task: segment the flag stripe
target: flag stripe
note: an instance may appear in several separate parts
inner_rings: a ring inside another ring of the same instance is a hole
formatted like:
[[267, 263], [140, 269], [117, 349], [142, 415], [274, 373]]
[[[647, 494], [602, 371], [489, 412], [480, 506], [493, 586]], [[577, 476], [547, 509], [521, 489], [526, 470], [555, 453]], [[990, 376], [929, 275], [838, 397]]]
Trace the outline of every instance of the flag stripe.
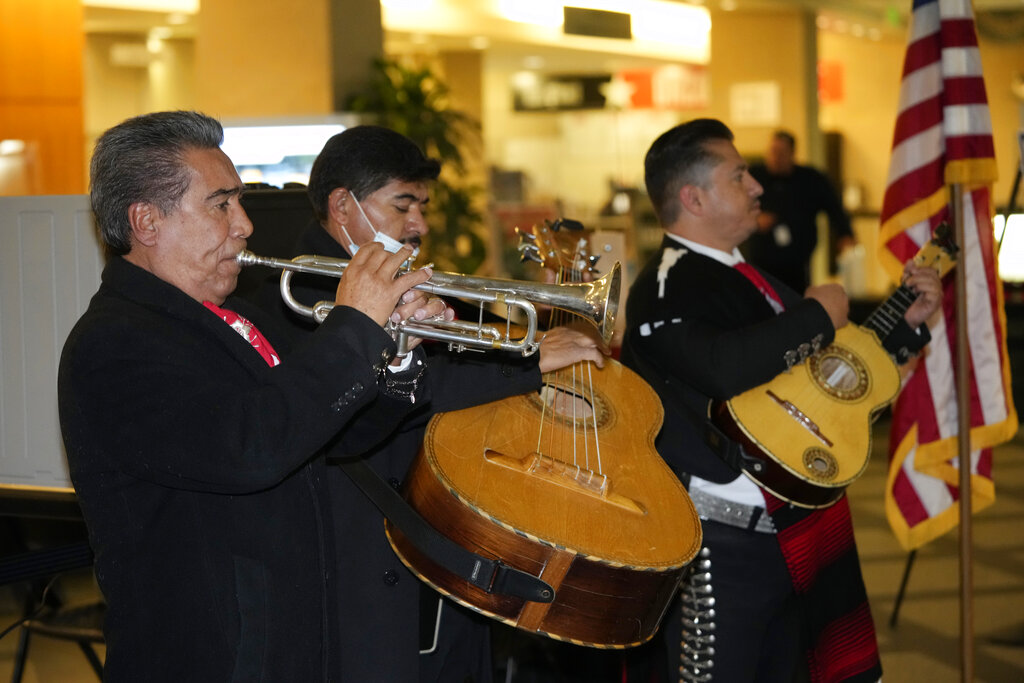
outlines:
[[[901, 110], [900, 117], [906, 116], [912, 108], [939, 97], [942, 93], [942, 72], [940, 63], [936, 62], [915, 70], [906, 76], [901, 86], [900, 95]], [[937, 109], [941, 108], [938, 100], [935, 105]], [[902, 137], [897, 137], [896, 142], [902, 141]]]
[[895, 140], [899, 143], [929, 129], [941, 129], [943, 111], [938, 93], [933, 93], [929, 98], [922, 99], [911, 106], [898, 117], [896, 125]]
[[[905, 173], [899, 178], [891, 181], [883, 202], [883, 216], [895, 214], [901, 210], [931, 195], [935, 190], [936, 184], [941, 186], [944, 181], [944, 165], [940, 156], [931, 159], [911, 172]], [[907, 147], [893, 153], [901, 156], [911, 151]]]
[[900, 469], [892, 489], [893, 495], [902, 501], [901, 510], [904, 519], [908, 525], [913, 526], [928, 519], [930, 515], [918, 497], [916, 490], [909, 480], [906, 469], [910, 462], [909, 459]]
[[[987, 341], [1002, 337], [1002, 331], [993, 315], [993, 310], [998, 304], [994, 295], [996, 275], [991, 250], [992, 229], [979, 230], [973, 198], [964, 208], [965, 217], [974, 233], [988, 239], [971, 242], [972, 250], [964, 260], [969, 283], [968, 300], [982, 304], [969, 308], [970, 352], [975, 385], [981, 387], [1000, 386], [1002, 382], [1002, 360], [997, 346]], [[976, 424], [989, 424], [1001, 422], [1007, 418], [1006, 402], [998, 392], [979, 391], [977, 411], [971, 414], [979, 416]]]
[[[985, 104], [986, 100], [984, 81], [981, 77], [966, 77], [947, 80], [944, 96], [945, 101], [947, 105]], [[985, 120], [981, 122], [987, 125], [987, 110], [985, 110]]]
[[[962, 104], [953, 106], [946, 106], [943, 110], [943, 133], [947, 139], [947, 155], [953, 158], [961, 158], [981, 156], [989, 156], [992, 150], [991, 141], [991, 126], [986, 104]], [[949, 144], [961, 144], [965, 141], [971, 142], [977, 145], [987, 145], [988, 154], [976, 151], [977, 147], [968, 147], [965, 153], [957, 154], [952, 152]]]

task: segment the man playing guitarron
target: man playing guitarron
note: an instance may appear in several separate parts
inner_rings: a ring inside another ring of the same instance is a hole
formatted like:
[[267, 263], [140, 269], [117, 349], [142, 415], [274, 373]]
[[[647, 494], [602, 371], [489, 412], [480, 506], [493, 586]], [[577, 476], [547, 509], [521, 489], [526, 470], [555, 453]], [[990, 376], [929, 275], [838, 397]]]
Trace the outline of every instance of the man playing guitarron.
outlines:
[[[762, 190], [734, 146], [732, 132], [718, 120], [698, 119], [674, 127], [655, 140], [645, 158], [646, 188], [666, 234], [660, 249], [640, 272], [629, 294], [622, 360], [649, 381], [661, 397], [667, 415], [656, 446], [687, 487], [703, 522], [705, 550], [662, 626], [662, 644], [667, 650], [669, 680], [742, 682], [749, 681], [877, 681], [882, 673], [845, 496], [829, 507], [814, 509], [786, 504], [725, 463], [702, 436], [709, 400], [723, 401], [763, 384], [831, 344], [837, 329], [847, 324], [848, 299], [839, 285], [812, 286], [800, 294], [744, 262], [737, 247], [755, 230]], [[941, 284], [936, 270], [911, 264], [905, 268], [904, 284], [917, 296], [882, 343], [898, 362], [905, 362], [931, 339], [924, 324], [941, 302]], [[657, 643], [642, 648], [650, 658], [661, 652]]]

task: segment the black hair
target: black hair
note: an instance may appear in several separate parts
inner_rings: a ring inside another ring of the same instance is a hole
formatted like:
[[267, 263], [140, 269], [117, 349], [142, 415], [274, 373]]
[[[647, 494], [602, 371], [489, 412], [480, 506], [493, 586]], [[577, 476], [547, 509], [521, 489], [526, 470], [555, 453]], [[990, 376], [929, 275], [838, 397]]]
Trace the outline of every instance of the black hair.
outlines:
[[346, 129], [330, 138], [314, 162], [309, 179], [308, 194], [316, 217], [322, 222], [328, 218], [328, 199], [333, 190], [343, 186], [358, 199], [362, 199], [392, 181], [415, 182], [435, 180], [439, 176], [440, 166], [437, 160], [427, 157], [409, 138], [388, 128], [370, 125], [362, 125]]
[[705, 186], [711, 169], [721, 160], [719, 156], [708, 150], [705, 143], [714, 140], [732, 141], [734, 137], [730, 129], [719, 120], [703, 118], [679, 124], [658, 137], [647, 152], [644, 163], [646, 189], [659, 220], [663, 226], [671, 225], [678, 217], [680, 209], [679, 190], [685, 185], [696, 185]]
[[773, 137], [787, 142], [791, 151], [795, 151], [796, 145], [796, 140], [794, 135], [786, 130], [780, 129], [773, 132]]

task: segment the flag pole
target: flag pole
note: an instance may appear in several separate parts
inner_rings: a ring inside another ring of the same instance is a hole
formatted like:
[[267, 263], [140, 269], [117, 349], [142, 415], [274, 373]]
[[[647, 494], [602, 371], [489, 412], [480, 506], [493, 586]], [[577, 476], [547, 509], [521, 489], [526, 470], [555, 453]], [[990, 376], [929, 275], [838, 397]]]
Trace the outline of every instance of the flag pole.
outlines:
[[[973, 681], [974, 659], [973, 639], [972, 514], [971, 475], [970, 414], [970, 367], [967, 325], [966, 267], [962, 259], [960, 265], [955, 269], [956, 317], [956, 388], [958, 408], [959, 516], [960, 611], [961, 619], [961, 682], [966, 683]], [[962, 248], [966, 244], [964, 228], [962, 185], [954, 182], [951, 186], [952, 199], [951, 208], [957, 244]]]

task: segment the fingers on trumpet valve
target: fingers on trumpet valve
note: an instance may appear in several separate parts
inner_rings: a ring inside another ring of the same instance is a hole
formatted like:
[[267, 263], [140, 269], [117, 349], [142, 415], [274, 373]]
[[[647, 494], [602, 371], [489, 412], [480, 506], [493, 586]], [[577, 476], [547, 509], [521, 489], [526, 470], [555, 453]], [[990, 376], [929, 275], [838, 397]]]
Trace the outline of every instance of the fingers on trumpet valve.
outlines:
[[392, 322], [397, 323], [404, 320], [422, 321], [426, 320], [441, 321], [454, 319], [454, 312], [441, 297], [433, 296], [427, 296], [424, 292], [416, 290], [409, 290], [402, 297], [391, 317]]

